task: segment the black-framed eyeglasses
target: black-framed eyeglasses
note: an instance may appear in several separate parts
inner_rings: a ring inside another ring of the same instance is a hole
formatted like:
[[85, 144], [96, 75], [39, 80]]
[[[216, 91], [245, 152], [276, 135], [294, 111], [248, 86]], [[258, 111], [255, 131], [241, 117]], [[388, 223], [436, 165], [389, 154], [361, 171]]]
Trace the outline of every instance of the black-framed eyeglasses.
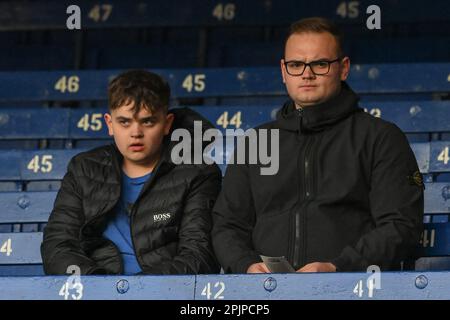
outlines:
[[343, 58], [338, 58], [334, 60], [319, 60], [306, 63], [302, 61], [292, 60], [288, 61], [284, 61], [285, 68], [288, 74], [294, 76], [301, 76], [309, 65], [312, 72], [316, 75], [326, 75], [330, 71], [330, 67], [332, 63], [336, 62], [341, 60]]

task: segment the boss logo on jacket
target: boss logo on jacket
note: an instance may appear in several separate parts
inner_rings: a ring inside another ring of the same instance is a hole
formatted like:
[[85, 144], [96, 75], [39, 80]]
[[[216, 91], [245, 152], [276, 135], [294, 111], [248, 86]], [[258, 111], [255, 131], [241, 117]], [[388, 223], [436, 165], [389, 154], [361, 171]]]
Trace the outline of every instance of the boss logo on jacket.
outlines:
[[171, 213], [162, 213], [158, 214], [154, 214], [153, 216], [153, 220], [154, 222], [158, 222], [165, 221], [170, 219], [172, 215]]

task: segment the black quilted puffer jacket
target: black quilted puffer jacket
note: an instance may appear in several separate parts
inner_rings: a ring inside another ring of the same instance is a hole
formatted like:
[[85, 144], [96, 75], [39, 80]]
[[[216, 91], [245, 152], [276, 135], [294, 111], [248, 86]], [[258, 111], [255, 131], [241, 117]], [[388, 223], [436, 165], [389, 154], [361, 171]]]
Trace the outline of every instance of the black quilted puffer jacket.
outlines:
[[[213, 252], [210, 235], [212, 225], [211, 211], [220, 189], [221, 174], [217, 165], [174, 164], [171, 160], [170, 153], [174, 143], [170, 141], [170, 134], [164, 139], [163, 154], [151, 178], [145, 184], [131, 211], [131, 233], [137, 259], [144, 274], [185, 274], [216, 273], [220, 270]], [[121, 191], [121, 167], [122, 157], [116, 146], [112, 144], [79, 154], [71, 160], [56, 199], [54, 207], [44, 232], [44, 238], [41, 248], [45, 274], [65, 274], [69, 265], [77, 265], [83, 274], [123, 274], [123, 262], [115, 243], [101, 236], [109, 219], [114, 213], [114, 208], [120, 197]], [[171, 131], [177, 128], [183, 128], [193, 131], [193, 120], [202, 120], [204, 130], [213, 126], [193, 110], [184, 108], [169, 110], [176, 115]], [[166, 214], [167, 219], [154, 219], [155, 215]]]

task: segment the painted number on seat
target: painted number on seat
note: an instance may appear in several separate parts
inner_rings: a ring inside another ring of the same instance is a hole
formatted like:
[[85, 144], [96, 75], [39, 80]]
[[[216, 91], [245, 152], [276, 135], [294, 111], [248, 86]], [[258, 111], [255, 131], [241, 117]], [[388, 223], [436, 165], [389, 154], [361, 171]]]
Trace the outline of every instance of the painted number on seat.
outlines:
[[233, 115], [231, 119], [229, 119], [229, 116], [227, 111], [225, 111], [218, 119], [216, 122], [216, 124], [221, 126], [221, 127], [225, 129], [230, 125], [236, 126], [234, 127], [236, 128], [240, 128], [242, 123], [241, 116], [241, 112], [239, 111], [235, 114]]
[[342, 1], [338, 6], [336, 11], [337, 15], [338, 15], [343, 18], [348, 18], [353, 19], [358, 17], [359, 15], [359, 2], [357, 1]]
[[213, 287], [212, 284], [208, 282], [202, 291], [201, 295], [207, 297], [205, 298], [209, 300], [211, 299], [214, 292], [211, 291], [215, 291], [215, 293], [213, 297], [214, 300], [220, 299], [224, 299], [224, 296], [221, 294], [225, 291], [225, 286], [224, 282], [216, 282]]
[[204, 91], [206, 84], [205, 86], [205, 81], [206, 77], [205, 74], [194, 74], [196, 75], [189, 74], [184, 80], [182, 84], [182, 87], [188, 92], [192, 92], [193, 90], [196, 92], [200, 92]]
[[113, 7], [111, 4], [102, 4], [100, 5], [95, 5], [89, 12], [88, 17], [94, 21], [97, 22], [103, 22], [107, 21], [111, 14]]
[[12, 252], [12, 246], [11, 244], [12, 242], [10, 238], [7, 240], [2, 244], [0, 249], [0, 253], [6, 254], [6, 256], [10, 256]]
[[437, 160], [440, 161], [441, 161], [446, 165], [448, 164], [449, 160], [449, 148], [448, 146], [444, 148], [438, 156]]
[[33, 171], [35, 174], [39, 171], [46, 173], [51, 172], [53, 167], [52, 166], [52, 159], [53, 159], [52, 155], [43, 155], [41, 158], [39, 155], [35, 155], [28, 164], [27, 169]]
[[235, 16], [236, 8], [235, 4], [231, 3], [225, 3], [227, 4], [218, 3], [214, 8], [212, 14], [216, 19], [220, 21], [224, 20], [229, 21], [233, 20]]
[[84, 131], [89, 131], [87, 130], [96, 131], [100, 131], [102, 128], [102, 120], [101, 122], [102, 114], [100, 113], [95, 113], [91, 114], [86, 114], [81, 117], [77, 124], [77, 127], [82, 129]]
[[[58, 295], [64, 297], [64, 300], [68, 300], [70, 299], [77, 300], [81, 300], [83, 296], [83, 291], [84, 287], [81, 281], [81, 277], [80, 276], [81, 272], [80, 268], [76, 265], [70, 265], [67, 269], [67, 274], [71, 274], [67, 280], [61, 288]], [[74, 292], [76, 293], [71, 293]]]
[[424, 230], [422, 236], [422, 240], [421, 238], [420, 242], [424, 248], [428, 247], [433, 248], [435, 243], [435, 229], [430, 229], [432, 230]]
[[60, 78], [58, 80], [55, 84], [54, 89], [62, 93], [66, 93], [66, 92], [70, 93], [74, 93], [78, 92], [79, 88], [79, 77], [74, 75], [72, 76], [63, 76]]

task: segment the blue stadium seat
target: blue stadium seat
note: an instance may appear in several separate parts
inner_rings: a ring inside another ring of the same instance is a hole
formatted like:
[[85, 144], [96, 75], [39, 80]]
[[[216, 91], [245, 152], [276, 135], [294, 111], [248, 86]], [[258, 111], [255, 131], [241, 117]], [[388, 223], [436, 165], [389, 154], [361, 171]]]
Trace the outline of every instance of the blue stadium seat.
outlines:
[[[42, 184], [38, 189], [39, 191], [46, 190], [55, 190], [54, 182], [62, 179], [67, 169], [67, 164], [73, 156], [84, 150], [37, 150], [35, 151], [0, 151], [0, 161], [4, 164], [0, 169], [0, 186], [3, 182], [20, 181], [24, 182], [33, 181], [39, 181], [47, 187], [43, 189]], [[32, 185], [28, 185], [27, 191], [33, 191]]]
[[252, 128], [269, 121], [273, 120], [275, 114], [279, 107], [267, 106], [263, 106], [259, 107], [255, 106], [200, 106], [196, 107], [189, 107], [198, 112], [211, 122], [225, 134], [226, 129], [241, 129], [245, 130]]
[[0, 233], [0, 248], [2, 249], [0, 253], [0, 275], [43, 275], [42, 262], [40, 251], [40, 247], [42, 240], [42, 233], [38, 232], [34, 232], [32, 233]]
[[69, 48], [56, 46], [31, 45], [23, 46], [16, 46], [18, 45], [7, 48], [1, 48], [0, 53], [0, 71], [18, 71], [59, 70], [73, 69], [75, 58], [74, 51]]
[[[350, 58], [352, 64], [408, 63], [429, 62], [450, 62], [450, 58], [448, 54], [450, 50], [450, 42], [447, 41], [448, 37], [432, 37], [428, 36], [424, 38], [386, 38], [386, 36], [380, 39], [374, 38], [370, 34], [363, 37], [347, 37], [348, 48], [345, 52]], [[259, 40], [259, 42], [252, 41], [236, 44], [236, 39], [228, 41], [218, 37], [221, 41], [219, 44], [208, 47], [208, 67], [246, 67], [269, 66], [277, 66], [281, 58], [284, 57], [284, 43], [280, 42]], [[427, 50], [417, 50], [417, 48], [427, 48]]]
[[424, 220], [425, 225], [425, 229], [421, 239], [422, 251], [421, 258], [416, 261], [415, 266], [415, 271], [430, 270], [450, 270], [450, 234], [449, 230], [450, 226], [449, 220], [450, 210], [450, 206], [447, 202], [450, 198], [450, 183], [426, 183], [424, 198], [425, 200], [425, 213], [428, 219]]
[[21, 150], [28, 150], [39, 149], [39, 141], [37, 140], [29, 140], [13, 139], [10, 139], [6, 140], [0, 140], [0, 150], [12, 150], [16, 149]]
[[449, 221], [449, 216], [448, 214], [446, 215], [436, 215], [432, 216], [432, 223], [448, 223]]
[[[0, 193], [0, 204], [3, 209], [0, 215], [0, 226], [4, 229], [0, 231], [0, 276], [12, 275], [16, 276], [31, 275], [43, 275], [42, 263], [40, 253], [40, 246], [42, 239], [42, 227], [48, 220], [56, 196], [56, 192], [11, 192], [11, 193]], [[11, 225], [18, 226], [19, 230], [10, 230], [6, 232], [1, 232], [8, 229], [4, 228]]]
[[440, 133], [442, 140], [446, 140], [445, 134], [450, 128], [447, 119], [450, 119], [450, 103], [447, 101], [405, 101], [389, 102], [363, 101], [362, 105], [366, 111], [375, 116], [393, 122], [405, 132], [410, 142], [425, 142], [430, 141], [433, 133]]
[[377, 102], [373, 101], [367, 102], [363, 101], [361, 104], [365, 111], [373, 115], [394, 123], [405, 133], [420, 133], [443, 132], [450, 132], [450, 101], [409, 101], [387, 102]]
[[[286, 95], [274, 96], [264, 96], [248, 96], [234, 97], [236, 96], [226, 97], [226, 96], [214, 99], [212, 98], [208, 99], [204, 99], [206, 105], [220, 105], [225, 107], [228, 106], [238, 105], [249, 106], [262, 106], [266, 105], [281, 106], [285, 103], [288, 98]], [[209, 100], [213, 100], [214, 102], [209, 103]]]
[[[148, 276], [84, 276], [80, 277], [80, 282], [81, 286], [73, 289], [67, 285], [70, 283], [69, 273], [65, 276], [25, 277], [12, 276], [0, 278], [0, 285], [3, 289], [0, 293], [0, 300], [111, 300], [190, 300], [194, 299], [195, 293], [195, 288], [197, 275], [187, 275], [165, 276], [158, 275]], [[214, 278], [215, 283], [219, 280]], [[201, 291], [203, 287], [197, 289]]]
[[418, 271], [427, 271], [431, 270], [435, 271], [442, 270], [450, 270], [450, 257], [448, 256], [446, 257], [423, 257], [419, 259], [415, 262], [415, 270]]
[[22, 191], [23, 189], [22, 183], [20, 181], [18, 182], [6, 182], [2, 181], [1, 183], [0, 181], [0, 192], [11, 192]]
[[[262, 67], [258, 68], [245, 68], [153, 70], [169, 80], [174, 98], [194, 98], [268, 96], [286, 96], [285, 90], [278, 67]], [[91, 101], [106, 100], [108, 82], [121, 71], [118, 70], [107, 70], [103, 71], [70, 71], [48, 72], [0, 72], [0, 81], [5, 84], [0, 87], [0, 102], [29, 101]], [[348, 82], [360, 95], [374, 95], [379, 97], [397, 94], [405, 95], [404, 99], [412, 99], [417, 94], [425, 94], [432, 97], [432, 93], [445, 93], [450, 91], [450, 86], [448, 70], [450, 64], [444, 63], [424, 63], [420, 64], [405, 64], [353, 65]]]
[[236, 25], [231, 22], [230, 24], [219, 26], [212, 27], [208, 29], [208, 48], [217, 48], [223, 45], [229, 45], [234, 44], [235, 47], [239, 47], [242, 45], [254, 44], [257, 45], [263, 41], [267, 38], [264, 31], [260, 26], [251, 25]]
[[425, 213], [428, 214], [435, 215], [450, 214], [450, 203], [447, 201], [450, 200], [450, 183], [426, 183], [425, 195]]
[[46, 223], [53, 206], [56, 196], [56, 192], [1, 192], [0, 205], [2, 207], [2, 211], [0, 215], [0, 224], [29, 223]]
[[428, 223], [423, 225], [425, 226], [424, 232], [422, 236], [421, 244], [424, 250], [424, 256], [430, 257], [435, 256], [450, 256], [450, 223]]
[[113, 140], [108, 136], [106, 126], [103, 119], [103, 115], [106, 110], [100, 109], [69, 109], [57, 108], [45, 109], [39, 108], [34, 108], [14, 109], [8, 108], [0, 109], [0, 149], [38, 149], [45, 138], [45, 145], [47, 149], [53, 149], [72, 148], [85, 149], [110, 143]]
[[0, 277], [4, 279], [4, 278], [10, 276], [14, 278], [12, 279], [17, 279], [17, 277], [24, 276], [24, 277], [35, 276], [43, 276], [45, 275], [42, 264], [18, 264], [13, 266], [7, 265], [0, 265]]
[[[110, 28], [99, 27], [85, 30], [84, 35], [84, 45], [89, 49], [93, 48], [94, 49], [102, 48], [124, 46], [124, 47], [135, 46], [140, 43], [140, 34], [139, 29], [131, 28], [118, 27]], [[113, 19], [112, 15], [110, 19]]]
[[188, 302], [195, 300], [219, 300], [223, 299], [241, 301], [250, 300], [272, 300], [256, 305], [250, 305], [246, 308], [233, 303], [234, 309], [228, 308], [222, 310], [215, 308], [213, 314], [228, 313], [238, 314], [238, 312], [265, 314], [272, 311], [272, 301], [277, 300], [415, 300], [450, 300], [450, 293], [447, 289], [450, 285], [450, 272], [386, 272], [381, 275], [381, 289], [367, 288], [368, 273], [359, 272], [340, 274], [329, 273], [325, 274], [315, 273], [234, 275], [224, 274], [160, 276], [161, 275], [141, 276], [82, 276], [79, 280], [79, 285], [72, 289], [68, 286], [75, 279], [68, 276], [26, 277], [2, 277], [0, 283], [3, 289], [0, 295], [0, 299], [11, 300], [140, 300], [180, 300], [189, 301], [179, 303], [181, 307], [166, 309], [166, 303], [155, 303], [156, 306], [161, 306], [168, 316], [172, 314], [192, 314], [196, 310], [196, 314], [207, 315], [206, 310], [191, 309], [198, 304], [205, 305], [214, 304], [214, 308], [221, 304], [217, 301], [209, 303]]
[[208, 66], [213, 67], [246, 67], [269, 66], [275, 66], [279, 64], [280, 60], [283, 56], [283, 44], [274, 44], [256, 43], [252, 44], [246, 43], [247, 44], [231, 45], [222, 45], [211, 48], [208, 57]]
[[97, 69], [109, 69], [113, 68], [126, 69], [159, 68], [175, 68], [196, 67], [198, 64], [198, 51], [196, 47], [188, 44], [170, 45], [132, 45], [122, 45], [117, 47], [111, 46], [103, 48], [90, 47], [86, 59], [86, 68]]
[[[337, 0], [331, 1], [300, 2], [293, 0], [266, 2], [255, 0], [234, 0], [231, 7], [226, 8], [227, 3], [210, 2], [205, 4], [203, 0], [192, 0], [188, 2], [184, 2], [161, 0], [156, 1], [144, 0], [134, 4], [121, 0], [109, 0], [107, 6], [101, 6], [88, 0], [81, 0], [76, 3], [82, 8], [88, 8], [83, 12], [82, 23], [83, 28], [154, 26], [189, 26], [238, 25], [286, 25], [299, 18], [299, 11], [303, 17], [320, 15], [334, 20], [343, 24], [365, 24], [366, 15], [363, 10], [373, 3], [368, 0], [359, 0], [357, 9], [352, 15], [348, 14], [346, 9], [342, 10], [342, 2]], [[14, 1], [1, 1], [0, 11], [5, 13], [0, 20], [0, 24], [3, 30], [30, 29], [36, 28], [59, 29], [65, 28], [67, 16], [59, 13], [65, 12], [68, 4], [57, 0], [24, 2], [22, 10]], [[387, 0], [381, 0], [376, 3], [381, 7], [389, 7], [383, 14], [383, 24], [402, 23], [438, 22], [447, 21], [450, 14], [446, 0], [435, 0], [432, 6], [424, 6], [422, 2], [417, 0], [408, 2], [408, 10], [405, 10], [404, 4]], [[15, 12], [21, 12], [21, 20], [15, 19]], [[35, 12], [40, 12], [39, 16], [34, 15]]]
[[450, 58], [448, 54], [450, 50], [450, 44], [447, 37], [428, 36], [423, 38], [416, 37], [400, 38], [386, 38], [386, 36], [380, 39], [367, 36], [366, 38], [350, 39], [351, 43], [348, 53], [353, 63], [407, 63], [430, 62], [449, 62]]
[[104, 121], [103, 116], [107, 111], [107, 109], [99, 108], [94, 109], [71, 109], [70, 111], [69, 128], [68, 137], [73, 142], [71, 148], [84, 149], [89, 149], [112, 143], [112, 139], [108, 134], [107, 128]]
[[65, 109], [23, 108], [25, 109], [2, 108], [0, 111], [0, 139], [26, 139], [67, 138], [67, 135], [69, 123], [69, 110]]
[[108, 110], [105, 108], [98, 108], [94, 109], [71, 109], [70, 112], [68, 138], [76, 141], [73, 147], [80, 149], [89, 148], [110, 143], [112, 138], [108, 135], [108, 131], [104, 121], [103, 116]]
[[1, 192], [0, 206], [4, 209], [0, 215], [0, 233], [19, 232], [35, 232], [42, 231], [43, 227], [47, 222], [56, 196], [56, 192]]
[[[411, 101], [389, 102], [373, 102], [363, 102], [362, 105], [365, 111], [376, 117], [379, 117], [396, 124], [404, 132], [408, 134], [426, 134], [434, 132], [450, 132], [450, 102], [446, 101]], [[280, 105], [262, 105], [258, 106], [235, 105], [233, 106], [198, 106], [190, 108], [200, 113], [213, 123], [220, 129], [224, 130], [228, 128], [232, 129], [239, 128], [247, 129], [274, 120]], [[238, 120], [239, 126], [230, 122], [234, 115]]]

